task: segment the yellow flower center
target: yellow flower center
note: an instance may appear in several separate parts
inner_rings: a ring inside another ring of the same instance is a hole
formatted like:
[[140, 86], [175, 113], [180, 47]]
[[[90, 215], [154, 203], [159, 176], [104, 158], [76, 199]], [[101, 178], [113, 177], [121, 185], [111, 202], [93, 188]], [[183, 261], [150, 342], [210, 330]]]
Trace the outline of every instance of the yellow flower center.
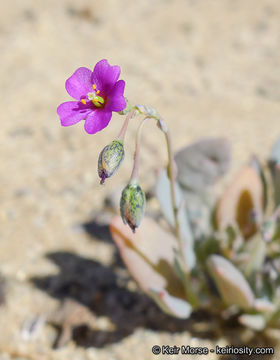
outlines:
[[[100, 92], [100, 90], [96, 90], [96, 86], [94, 83], [92, 86], [93, 90], [94, 91], [87, 94], [88, 100], [92, 101], [93, 105], [100, 108], [104, 106], [105, 101], [103, 97], [99, 96]], [[85, 99], [81, 99], [81, 103], [85, 105], [86, 104], [86, 100]]]

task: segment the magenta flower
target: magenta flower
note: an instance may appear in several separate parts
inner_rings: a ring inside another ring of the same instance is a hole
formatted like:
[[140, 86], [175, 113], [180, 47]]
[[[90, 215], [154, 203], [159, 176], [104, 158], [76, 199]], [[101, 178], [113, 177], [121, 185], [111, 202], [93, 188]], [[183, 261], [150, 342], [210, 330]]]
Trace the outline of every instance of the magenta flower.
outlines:
[[120, 75], [120, 66], [110, 66], [107, 60], [105, 59], [98, 62], [95, 66], [93, 72], [90, 69], [83, 67], [78, 68], [70, 78], [66, 80], [65, 87], [69, 95], [78, 101], [71, 101], [60, 104], [57, 109], [57, 114], [59, 115], [62, 126], [71, 126], [82, 120], [85, 120], [84, 128], [87, 133], [94, 134], [107, 126], [111, 119], [113, 111], [118, 112], [124, 110], [126, 106], [126, 102], [123, 95], [125, 86], [125, 82], [118, 79]]

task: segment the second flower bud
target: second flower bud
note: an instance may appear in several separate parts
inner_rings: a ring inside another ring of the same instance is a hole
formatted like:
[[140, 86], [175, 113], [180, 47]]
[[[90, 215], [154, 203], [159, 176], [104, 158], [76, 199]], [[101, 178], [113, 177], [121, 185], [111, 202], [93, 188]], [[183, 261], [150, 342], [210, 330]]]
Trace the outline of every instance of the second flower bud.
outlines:
[[144, 191], [141, 188], [137, 183], [134, 184], [130, 183], [123, 189], [120, 202], [120, 206], [121, 216], [124, 223], [129, 225], [133, 232], [135, 232], [135, 230], [139, 225], [144, 215], [146, 199]]

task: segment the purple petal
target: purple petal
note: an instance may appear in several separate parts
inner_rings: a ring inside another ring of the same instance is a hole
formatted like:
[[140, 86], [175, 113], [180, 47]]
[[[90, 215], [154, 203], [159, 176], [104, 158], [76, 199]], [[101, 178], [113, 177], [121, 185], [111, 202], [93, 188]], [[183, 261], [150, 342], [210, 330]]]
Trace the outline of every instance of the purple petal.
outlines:
[[88, 114], [92, 111], [91, 109], [75, 101], [70, 101], [72, 102], [65, 102], [59, 105], [57, 109], [57, 113], [59, 116], [61, 121], [61, 125], [64, 126], [68, 126], [73, 125], [82, 120], [86, 118]]
[[106, 127], [109, 123], [111, 119], [112, 115], [112, 112], [108, 112], [100, 110], [96, 110], [92, 112], [91, 112], [86, 119], [84, 127], [86, 132], [90, 134], [95, 134], [95, 133], [100, 131]]
[[107, 111], [117, 111], [117, 112], [121, 111], [126, 108], [126, 103], [125, 99], [123, 95], [125, 86], [125, 82], [123, 80], [119, 80], [115, 85], [110, 93], [108, 94], [106, 108]]
[[83, 97], [86, 97], [89, 92], [92, 92], [92, 86], [91, 77], [92, 73], [90, 69], [83, 67], [79, 67], [73, 74], [70, 78], [66, 80], [65, 87], [69, 95], [78, 100], [79, 100]]
[[94, 83], [97, 87], [97, 89], [101, 91], [102, 95], [106, 95], [110, 91], [117, 81], [120, 75], [120, 67], [116, 65], [114, 66], [110, 66], [107, 60], [106, 59], [99, 61], [95, 66], [92, 75], [92, 83]]

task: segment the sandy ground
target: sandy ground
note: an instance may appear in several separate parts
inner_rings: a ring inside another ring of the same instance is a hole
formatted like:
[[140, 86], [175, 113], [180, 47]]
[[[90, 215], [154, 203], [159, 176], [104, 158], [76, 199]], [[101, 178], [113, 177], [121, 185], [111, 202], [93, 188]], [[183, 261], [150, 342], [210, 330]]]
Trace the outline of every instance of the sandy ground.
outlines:
[[[209, 135], [224, 135], [233, 142], [234, 170], [254, 152], [264, 160], [273, 142], [280, 134], [279, 118], [280, 110], [280, 3], [276, 0], [146, 0], [62, 1], [16, 0], [9, 2], [2, 0], [0, 4], [0, 104], [1, 108], [0, 157], [0, 271], [6, 279], [6, 304], [0, 307], [0, 359], [131, 359], [155, 359], [150, 350], [153, 344], [210, 344], [210, 339], [199, 340], [181, 327], [182, 323], [174, 322], [170, 329], [163, 324], [171, 320], [164, 316], [157, 326], [153, 325], [160, 312], [144, 297], [141, 316], [152, 308], [151, 323], [128, 320], [134, 316], [127, 305], [110, 308], [111, 289], [137, 303], [135, 285], [122, 267], [105, 227], [93, 221], [102, 209], [105, 196], [120, 183], [127, 181], [131, 167], [136, 123], [131, 123], [126, 144], [127, 158], [119, 174], [104, 187], [99, 187], [96, 166], [99, 152], [119, 131], [123, 118], [115, 115], [107, 129], [97, 135], [88, 135], [83, 130], [82, 124], [67, 128], [61, 128], [56, 112], [58, 104], [69, 99], [64, 87], [65, 80], [79, 66], [93, 67], [98, 60], [106, 57], [111, 64], [119, 64], [123, 70], [121, 76], [126, 82], [126, 96], [133, 102], [153, 105], [165, 117], [173, 136], [176, 149], [199, 137]], [[49, 321], [32, 335], [23, 335], [26, 321], [43, 314], [36, 329], [47, 315], [58, 309], [66, 298], [70, 297], [85, 305], [92, 300], [93, 310], [102, 286], [106, 296], [99, 311], [89, 311], [87, 307], [80, 309], [82, 313], [88, 311], [87, 318], [92, 316], [93, 328], [88, 345], [72, 340], [58, 350], [51, 349], [59, 332]], [[147, 126], [141, 169], [142, 185], [147, 191], [154, 181], [154, 166], [165, 165], [166, 153], [161, 135], [152, 123]], [[125, 292], [119, 284], [123, 279], [131, 292]], [[117, 321], [113, 316], [117, 311], [122, 314]], [[134, 324], [124, 328], [123, 323], [130, 321]], [[107, 335], [111, 331], [116, 331], [112, 339]], [[114, 304], [120, 302], [118, 297], [112, 300]], [[215, 341], [221, 343], [226, 341], [222, 338]]]

